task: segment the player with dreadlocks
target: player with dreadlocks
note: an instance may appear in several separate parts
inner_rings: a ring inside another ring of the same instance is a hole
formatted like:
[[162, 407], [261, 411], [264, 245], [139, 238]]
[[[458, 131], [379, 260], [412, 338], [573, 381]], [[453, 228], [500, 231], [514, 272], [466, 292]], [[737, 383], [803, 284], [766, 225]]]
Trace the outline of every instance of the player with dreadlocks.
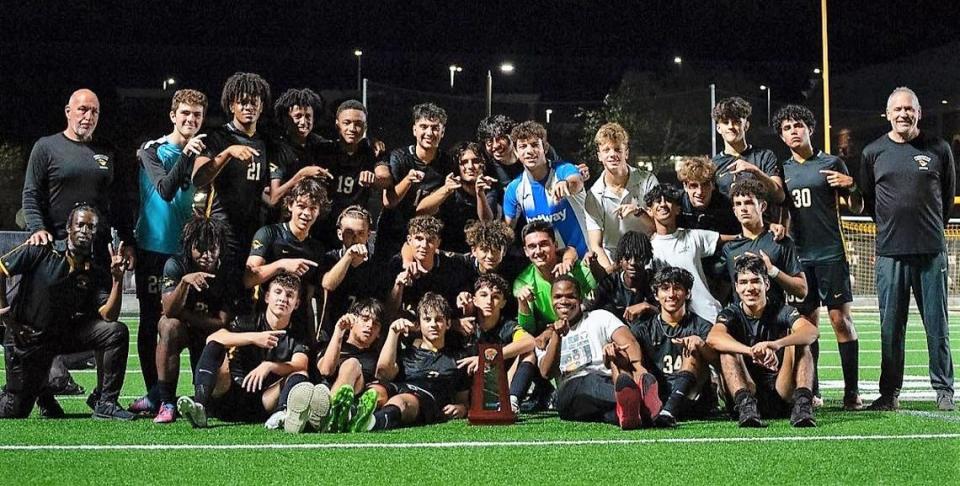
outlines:
[[309, 177], [330, 179], [330, 173], [318, 164], [318, 151], [320, 146], [326, 142], [324, 138], [313, 132], [315, 116], [321, 109], [323, 101], [320, 96], [308, 88], [291, 88], [282, 94], [274, 104], [274, 114], [277, 124], [282, 130], [281, 134], [271, 147], [270, 166], [270, 206], [274, 205], [302, 179]]
[[646, 235], [636, 231], [629, 231], [623, 235], [616, 248], [616, 259], [619, 271], [609, 274], [599, 281], [592, 300], [587, 304], [588, 310], [605, 309], [629, 323], [644, 315], [648, 315], [656, 310], [656, 302], [649, 285], [651, 276], [647, 268], [653, 256], [653, 252], [650, 240]]

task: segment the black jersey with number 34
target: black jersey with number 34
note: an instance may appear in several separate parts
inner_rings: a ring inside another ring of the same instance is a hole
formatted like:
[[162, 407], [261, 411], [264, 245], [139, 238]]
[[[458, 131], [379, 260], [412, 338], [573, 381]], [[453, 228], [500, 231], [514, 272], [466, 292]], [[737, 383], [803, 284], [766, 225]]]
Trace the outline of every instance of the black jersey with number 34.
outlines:
[[675, 344], [672, 340], [696, 335], [705, 341], [713, 324], [688, 310], [681, 322], [674, 326], [664, 322], [659, 313], [647, 319], [636, 322], [630, 325], [631, 330], [641, 347], [649, 369], [655, 370], [655, 374], [661, 374], [667, 378], [680, 371], [683, 363], [684, 348], [683, 344]]
[[841, 261], [845, 255], [839, 217], [839, 196], [846, 195], [847, 191], [831, 187], [827, 181], [827, 174], [819, 172], [824, 170], [835, 171], [849, 176], [848, 170], [842, 159], [822, 152], [803, 162], [798, 162], [792, 158], [785, 161], [783, 165], [787, 198], [786, 204], [790, 212], [792, 228], [791, 233], [796, 242], [799, 257], [802, 263], [831, 263]]

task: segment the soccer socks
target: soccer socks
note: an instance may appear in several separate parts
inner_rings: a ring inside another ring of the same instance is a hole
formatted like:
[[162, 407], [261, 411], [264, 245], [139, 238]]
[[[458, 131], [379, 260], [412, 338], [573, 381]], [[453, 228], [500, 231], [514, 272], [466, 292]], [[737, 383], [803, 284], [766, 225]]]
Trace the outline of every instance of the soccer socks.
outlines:
[[813, 390], [812, 390], [815, 395], [820, 396], [818, 367], [820, 351], [820, 343], [818, 338], [810, 346], [810, 348], [813, 360]]
[[688, 371], [680, 371], [674, 379], [674, 384], [672, 392], [662, 410], [667, 412], [675, 417], [679, 417], [683, 412], [682, 408], [687, 402], [686, 397], [696, 384], [696, 376], [692, 373]]
[[301, 383], [308, 382], [309, 380], [307, 376], [300, 374], [293, 374], [288, 377], [281, 390], [278, 403], [276, 410], [278, 411], [286, 409], [289, 395], [294, 386]]
[[158, 381], [156, 385], [147, 396], [150, 398], [151, 402], [159, 406], [165, 403], [175, 403], [175, 386], [173, 383], [166, 381]]
[[516, 397], [517, 403], [522, 402], [525, 398], [535, 373], [539, 372], [533, 363], [525, 362], [521, 362], [518, 366], [517, 370], [510, 385], [510, 397]]
[[195, 377], [195, 401], [206, 406], [209, 402], [215, 386], [220, 367], [226, 355], [226, 348], [220, 343], [213, 341], [206, 344], [197, 365]]
[[374, 413], [374, 425], [372, 430], [386, 430], [400, 427], [402, 424], [402, 417], [400, 408], [394, 405], [387, 405]]
[[839, 352], [844, 382], [844, 386], [845, 394], [858, 393], [859, 371], [859, 344], [858, 339], [844, 343], [838, 343]]

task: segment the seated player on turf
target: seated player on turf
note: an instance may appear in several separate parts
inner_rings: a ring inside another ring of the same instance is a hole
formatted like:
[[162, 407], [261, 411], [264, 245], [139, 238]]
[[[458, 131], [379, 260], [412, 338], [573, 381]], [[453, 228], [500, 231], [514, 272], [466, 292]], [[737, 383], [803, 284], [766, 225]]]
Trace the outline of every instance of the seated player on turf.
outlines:
[[331, 384], [330, 388], [335, 391], [325, 428], [321, 422], [310, 423], [315, 429], [330, 432], [346, 432], [354, 429], [353, 424], [348, 422], [351, 418], [351, 408], [356, 397], [362, 393], [358, 400], [357, 411], [352, 418], [365, 424], [380, 398], [385, 402], [387, 395], [386, 389], [380, 385], [375, 385], [377, 365], [381, 349], [378, 345], [381, 334], [381, 327], [384, 317], [384, 309], [381, 303], [375, 299], [364, 299], [353, 304], [347, 313], [340, 317], [336, 323], [330, 340], [317, 363], [319, 373], [324, 381]]
[[652, 249], [649, 237], [637, 231], [627, 231], [618, 242], [614, 255], [618, 266], [618, 271], [608, 274], [599, 281], [591, 299], [587, 304], [587, 310], [604, 309], [622, 318], [625, 322], [630, 323], [641, 317], [656, 312], [656, 301], [650, 286], [650, 274], [647, 268], [652, 258]]
[[537, 338], [539, 369], [544, 377], [558, 379], [557, 409], [561, 419], [576, 421], [598, 421], [618, 425], [623, 429], [634, 429], [651, 422], [661, 409], [657, 379], [642, 366], [642, 350], [628, 327], [614, 315], [602, 309], [585, 312], [581, 311], [582, 300], [578, 281], [568, 276], [561, 276], [554, 281], [552, 287], [552, 300], [558, 319]]
[[[390, 398], [382, 408], [376, 411], [366, 424], [357, 423], [357, 428], [364, 430], [382, 430], [411, 425], [426, 425], [466, 416], [469, 397], [469, 381], [457, 363], [459, 352], [446, 346], [446, 336], [449, 329], [453, 311], [447, 300], [438, 294], [429, 291], [421, 299], [417, 308], [418, 325], [402, 317], [391, 324], [378, 361], [376, 378], [389, 383]], [[401, 335], [405, 338], [404, 347], [400, 347]], [[419, 328], [419, 336], [413, 335]]]
[[[511, 407], [515, 414], [519, 411], [519, 404], [524, 398], [533, 378], [538, 374], [534, 351], [535, 339], [504, 312], [511, 286], [498, 274], [483, 274], [476, 280], [473, 293], [465, 304], [463, 313], [466, 317], [461, 320], [461, 328], [477, 337], [473, 342], [480, 343], [494, 343], [503, 345], [503, 357], [510, 376], [510, 395]], [[473, 376], [478, 366], [478, 356], [469, 356], [458, 361], [459, 366], [466, 367], [469, 374]]]
[[[265, 298], [266, 308], [262, 311], [235, 318], [227, 328], [218, 330], [209, 336], [198, 363], [194, 381], [195, 393], [193, 397], [179, 397], [177, 407], [180, 415], [188, 419], [194, 428], [207, 428], [209, 415], [228, 421], [253, 422], [262, 421], [270, 417], [273, 428], [277, 428], [284, 414], [272, 417], [275, 412], [285, 412], [287, 397], [294, 386], [308, 381], [306, 373], [309, 361], [307, 346], [295, 340], [288, 332], [294, 310], [299, 305], [300, 279], [295, 275], [284, 272], [275, 276], [266, 286]], [[313, 400], [327, 406], [329, 397], [321, 394], [324, 390], [318, 389]]]
[[656, 427], [674, 427], [678, 418], [709, 416], [717, 407], [717, 392], [711, 385], [709, 364], [716, 361], [716, 353], [703, 345], [713, 324], [688, 310], [693, 282], [693, 276], [689, 271], [676, 267], [664, 267], [654, 275], [651, 285], [661, 310], [647, 319], [631, 324], [631, 329], [643, 351], [645, 367], [657, 377], [661, 400], [665, 404], [653, 422]]
[[303, 284], [301, 299], [302, 304], [294, 314], [294, 324], [290, 330], [294, 337], [307, 344], [312, 344], [316, 335], [315, 318], [312, 305], [319, 279], [316, 268], [324, 253], [322, 245], [310, 236], [311, 228], [319, 216], [329, 210], [330, 202], [325, 188], [317, 179], [307, 178], [297, 183], [285, 197], [285, 205], [290, 218], [287, 222], [268, 225], [261, 228], [254, 235], [243, 278], [244, 285], [250, 289], [269, 280], [280, 272], [288, 272], [300, 277]]
[[156, 413], [154, 423], [169, 423], [175, 420], [175, 400], [180, 368], [180, 354], [185, 349], [189, 349], [192, 369], [194, 370], [205, 345], [206, 336], [224, 327], [233, 319], [241, 292], [236, 273], [220, 265], [220, 251], [226, 247], [227, 227], [223, 220], [195, 216], [183, 229], [180, 255], [169, 258], [164, 267], [162, 283], [162, 302], [163, 316], [159, 321], [159, 339], [156, 356], [158, 379], [157, 385], [148, 391], [147, 395], [135, 401], [130, 407], [130, 411], [136, 413]]
[[759, 256], [745, 255], [736, 261], [735, 289], [740, 298], [738, 302], [728, 305], [719, 315], [707, 338], [707, 344], [720, 355], [722, 374], [728, 397], [732, 396], [740, 427], [766, 427], [763, 418], [780, 418], [788, 416], [794, 427], [816, 427], [813, 411], [813, 361], [809, 346], [819, 337], [818, 329], [794, 308], [782, 302], [776, 303], [767, 300], [770, 283], [765, 263]]

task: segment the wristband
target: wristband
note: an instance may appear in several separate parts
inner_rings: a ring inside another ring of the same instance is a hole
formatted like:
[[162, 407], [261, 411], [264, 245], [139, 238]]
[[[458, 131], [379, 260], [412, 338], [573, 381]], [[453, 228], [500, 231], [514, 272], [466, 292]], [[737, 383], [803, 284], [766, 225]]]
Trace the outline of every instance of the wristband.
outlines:
[[769, 278], [773, 279], [777, 277], [780, 273], [780, 269], [779, 268], [774, 266], [772, 269], [767, 272]]

